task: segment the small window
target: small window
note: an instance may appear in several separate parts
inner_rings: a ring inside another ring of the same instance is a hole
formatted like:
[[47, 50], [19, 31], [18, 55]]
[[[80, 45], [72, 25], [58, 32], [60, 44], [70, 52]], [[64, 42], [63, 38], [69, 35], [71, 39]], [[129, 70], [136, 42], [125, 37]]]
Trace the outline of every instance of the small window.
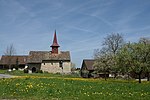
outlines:
[[60, 61], [59, 63], [59, 67], [63, 67], [63, 61]]

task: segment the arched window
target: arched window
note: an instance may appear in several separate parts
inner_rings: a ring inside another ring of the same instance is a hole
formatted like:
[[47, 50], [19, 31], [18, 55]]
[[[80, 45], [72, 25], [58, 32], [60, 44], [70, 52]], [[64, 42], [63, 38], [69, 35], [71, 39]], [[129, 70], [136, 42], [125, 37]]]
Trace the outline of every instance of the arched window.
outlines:
[[34, 66], [32, 69], [32, 73], [35, 73], [36, 72], [36, 68]]

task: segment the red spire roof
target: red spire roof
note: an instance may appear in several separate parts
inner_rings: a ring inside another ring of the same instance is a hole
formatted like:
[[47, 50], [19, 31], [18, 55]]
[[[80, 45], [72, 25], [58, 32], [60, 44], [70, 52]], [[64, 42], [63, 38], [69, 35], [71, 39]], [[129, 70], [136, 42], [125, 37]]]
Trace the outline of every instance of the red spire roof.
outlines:
[[51, 47], [60, 47], [58, 44], [57, 40], [56, 31], [56, 29], [54, 34], [53, 45], [52, 43]]

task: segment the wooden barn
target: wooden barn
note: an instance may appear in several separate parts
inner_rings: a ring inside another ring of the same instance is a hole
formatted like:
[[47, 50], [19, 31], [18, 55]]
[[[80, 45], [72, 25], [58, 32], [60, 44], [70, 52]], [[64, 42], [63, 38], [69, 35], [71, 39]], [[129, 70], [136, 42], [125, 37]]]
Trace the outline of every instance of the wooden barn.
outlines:
[[[93, 59], [84, 59], [82, 63], [81, 70], [80, 69], [81, 77], [86, 78], [93, 78], [91, 77], [96, 78], [104, 78], [105, 76], [105, 74], [103, 72], [97, 73], [92, 73], [95, 71], [94, 66], [94, 64], [95, 60]], [[106, 78], [107, 77], [109, 77], [109, 74], [106, 74]]]
[[21, 69], [24, 68], [27, 62], [27, 60], [28, 56], [24, 55], [25, 56], [18, 55], [8, 56], [4, 55], [1, 57], [0, 64], [0, 69], [11, 69], [16, 68], [16, 67]]
[[82, 63], [81, 70], [80, 69], [81, 75], [81, 77], [88, 78], [93, 77], [92, 74], [93, 71], [94, 73], [94, 66], [93, 68], [94, 63], [94, 60], [90, 59], [84, 59]]

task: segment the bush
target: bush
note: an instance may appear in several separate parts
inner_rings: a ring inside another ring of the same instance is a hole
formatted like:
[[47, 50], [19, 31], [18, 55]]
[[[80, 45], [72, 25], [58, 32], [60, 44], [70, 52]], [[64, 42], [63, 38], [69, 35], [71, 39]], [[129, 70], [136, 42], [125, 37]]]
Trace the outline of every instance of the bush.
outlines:
[[50, 73], [48, 71], [44, 71], [44, 73]]
[[80, 73], [78, 72], [71, 72], [71, 75], [75, 77], [80, 77]]
[[38, 70], [33, 73], [43, 73], [43, 71], [42, 70]]
[[28, 69], [24, 69], [24, 73], [28, 73], [29, 72]]
[[115, 78], [118, 79], [123, 79], [127, 80], [128, 79], [132, 79], [130, 76], [126, 75], [119, 75]]
[[41, 70], [39, 70], [38, 73], [43, 73], [43, 71]]

